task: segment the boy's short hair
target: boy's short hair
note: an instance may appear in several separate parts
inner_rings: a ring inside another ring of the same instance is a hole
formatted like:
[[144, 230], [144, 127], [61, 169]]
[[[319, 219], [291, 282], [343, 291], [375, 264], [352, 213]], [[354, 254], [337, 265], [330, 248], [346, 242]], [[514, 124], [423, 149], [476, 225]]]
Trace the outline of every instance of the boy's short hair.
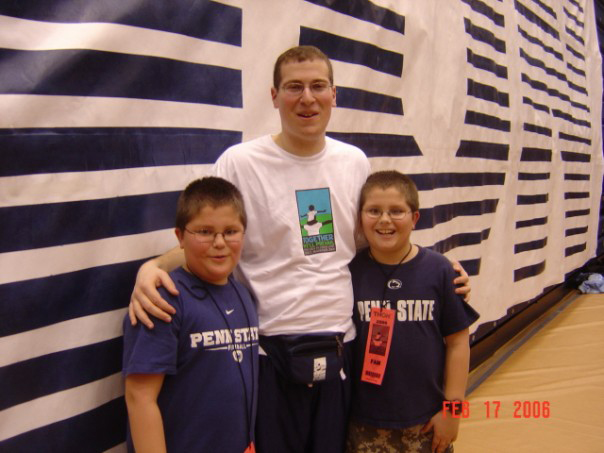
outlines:
[[394, 186], [404, 197], [412, 212], [419, 211], [419, 197], [417, 187], [411, 178], [395, 170], [373, 172], [367, 179], [361, 190], [360, 201], [360, 212], [365, 203], [368, 193], [375, 188], [379, 188], [384, 190]]
[[278, 90], [281, 82], [281, 66], [286, 63], [291, 61], [300, 62], [315, 60], [321, 60], [326, 62], [328, 69], [328, 76], [330, 84], [333, 84], [333, 69], [330, 61], [326, 54], [324, 53], [318, 48], [314, 46], [298, 46], [290, 49], [281, 54], [277, 59], [275, 63], [273, 75], [273, 87]]
[[177, 204], [177, 209], [175, 225], [178, 229], [183, 230], [189, 221], [195, 217], [204, 207], [209, 206], [214, 208], [226, 205], [232, 206], [239, 215], [243, 227], [246, 228], [247, 224], [247, 219], [242, 196], [238, 188], [228, 181], [218, 177], [209, 176], [192, 181], [180, 195]]

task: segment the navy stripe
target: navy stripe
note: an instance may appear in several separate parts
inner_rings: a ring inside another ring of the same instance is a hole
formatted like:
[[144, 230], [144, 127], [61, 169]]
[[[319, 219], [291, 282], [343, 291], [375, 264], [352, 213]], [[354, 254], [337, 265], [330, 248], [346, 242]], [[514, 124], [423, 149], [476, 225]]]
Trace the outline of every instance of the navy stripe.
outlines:
[[84, 316], [101, 313], [126, 307], [129, 302], [137, 271], [145, 259], [110, 265], [42, 278], [0, 285], [0, 311], [4, 320], [0, 325], [0, 337], [15, 334]]
[[587, 249], [586, 244], [587, 243], [583, 243], [574, 246], [568, 247], [565, 250], [565, 257], [568, 257], [578, 253], [580, 253], [586, 250]]
[[547, 217], [536, 218], [527, 220], [517, 221], [516, 224], [516, 229], [524, 228], [529, 227], [535, 226], [546, 225], [548, 222], [548, 217], [546, 216]]
[[584, 87], [574, 83], [569, 80], [566, 81], [567, 85], [573, 90], [583, 94], [588, 95], [588, 93], [586, 89]]
[[538, 240], [531, 241], [518, 244], [515, 244], [514, 249], [515, 254], [533, 250], [537, 250], [542, 249], [546, 247], [548, 241], [547, 238], [548, 237]]
[[536, 90], [542, 91], [548, 94], [548, 95], [553, 96], [570, 103], [571, 101], [570, 97], [567, 95], [558, 91], [557, 89], [549, 88], [547, 84], [538, 80], [534, 80], [530, 78], [526, 73], [522, 73], [521, 78], [523, 82], [528, 84], [532, 88]]
[[509, 94], [507, 93], [498, 91], [495, 87], [477, 82], [471, 79], [467, 79], [467, 94], [478, 98], [493, 102], [503, 107], [509, 107]]
[[505, 182], [505, 173], [429, 173], [425, 174], [407, 174], [414, 182], [419, 191], [424, 191], [444, 188], [463, 187], [477, 187], [491, 185], [503, 185]]
[[40, 51], [0, 49], [0, 70], [3, 75], [0, 79], [0, 93], [17, 94], [92, 96], [148, 99], [179, 102], [198, 103], [242, 108], [241, 70], [186, 62], [164, 58], [125, 54], [92, 50], [48, 50]]
[[556, 50], [552, 47], [547, 45], [537, 37], [533, 36], [519, 26], [517, 28], [520, 35], [529, 42], [536, 45], [540, 46], [546, 53], [549, 53], [562, 62], [564, 59], [562, 53]]
[[483, 2], [479, 0], [461, 0], [470, 6], [472, 10], [478, 13], [483, 15], [491, 20], [496, 26], [504, 27], [505, 23], [504, 16], [496, 11], [488, 5]]
[[550, 113], [550, 109], [547, 105], [541, 104], [535, 102], [531, 99], [527, 97], [523, 97], [523, 103], [529, 105], [531, 105], [534, 109], [546, 112], [546, 113]]
[[543, 10], [550, 15], [555, 19], [557, 19], [557, 15], [553, 9], [539, 0], [531, 0], [535, 3]]
[[506, 132], [510, 132], [510, 121], [501, 119], [495, 116], [489, 115], [484, 113], [473, 111], [467, 110], [464, 120], [465, 124], [470, 124]]
[[438, 252], [443, 254], [458, 247], [466, 246], [477, 245], [488, 239], [490, 234], [490, 227], [480, 232], [466, 233], [455, 234], [449, 237], [436, 243], [430, 248]]
[[584, 227], [580, 227], [568, 229], [565, 231], [565, 235], [566, 237], [580, 234], [584, 234], [588, 232], [588, 227], [586, 226]]
[[[90, 411], [68, 419], [47, 425], [38, 429], [21, 434], [0, 443], [0, 450], [7, 452], [56, 452], [99, 453], [118, 445], [126, 440], [127, 415], [124, 398], [120, 397]], [[38, 376], [40, 380], [45, 376]]]
[[569, 141], [574, 142], [583, 143], [587, 145], [591, 145], [591, 139], [569, 134], [563, 132], [559, 132], [559, 135], [558, 135], [560, 139]]
[[523, 123], [523, 129], [528, 132], [531, 132], [550, 137], [552, 137], [552, 129], [550, 128], [540, 126], [533, 124], [527, 123]]
[[565, 48], [574, 56], [579, 59], [583, 61], [585, 61], [585, 56], [570, 46], [571, 45], [566, 44]]
[[62, 245], [166, 229], [174, 226], [176, 211], [176, 204], [180, 191], [108, 198], [104, 199], [0, 208], [0, 253]]
[[242, 134], [236, 131], [223, 131], [203, 129], [164, 128], [57, 128], [55, 129], [0, 129], [0, 176], [11, 176], [45, 173], [112, 170], [122, 168], [213, 163], [226, 148], [241, 142]]
[[355, 18], [364, 21], [369, 22], [384, 28], [390, 30], [404, 34], [405, 30], [405, 17], [385, 8], [376, 5], [367, 0], [356, 0], [352, 2], [345, 0], [306, 0], [307, 2], [328, 8], [332, 10]]
[[403, 115], [403, 106], [402, 99], [396, 97], [354, 88], [339, 86], [337, 88], [337, 103], [338, 107], [348, 108], [366, 111]]
[[573, 116], [569, 114], [558, 109], [553, 109], [551, 114], [555, 117], [560, 118], [567, 121], [577, 125], [588, 127], [591, 127], [591, 123], [588, 121], [574, 118]]
[[346, 38], [319, 30], [304, 27], [300, 27], [300, 45], [313, 45], [319, 48], [331, 59], [349, 63], [357, 64], [368, 67], [377, 71], [401, 77], [403, 69], [403, 55], [398, 53], [383, 49], [371, 44]]
[[525, 52], [521, 47], [519, 51], [521, 56], [530, 66], [537, 67], [541, 69], [549, 75], [555, 77], [561, 81], [568, 82], [566, 75], [558, 71], [557, 70], [546, 65], [543, 61], [536, 58], [532, 57]]
[[574, 66], [570, 63], [567, 63], [566, 65], [568, 69], [577, 74], [585, 78], [586, 76], [586, 75], [585, 71]]
[[482, 142], [467, 140], [461, 140], [460, 145], [456, 153], [456, 157], [463, 157], [482, 158], [487, 159], [507, 161], [509, 153], [509, 145], [505, 144]]
[[447, 222], [457, 217], [464, 216], [479, 216], [485, 214], [496, 212], [499, 199], [487, 199], [480, 201], [462, 202], [436, 206], [432, 208], [420, 209], [420, 218], [416, 226], [417, 230], [429, 229], [439, 224]]
[[475, 276], [479, 275], [480, 272], [481, 260], [479, 257], [478, 259], [460, 260], [459, 262], [469, 276]]
[[541, 262], [536, 264], [523, 267], [514, 271], [514, 281], [516, 282], [532, 277], [536, 276], [542, 273], [545, 269], [546, 261]]
[[516, 10], [530, 22], [536, 25], [544, 31], [552, 36], [559, 41], [560, 37], [558, 31], [538, 15], [517, 0], [515, 0], [514, 4]]
[[590, 209], [583, 209], [579, 210], [575, 210], [567, 211], [565, 213], [565, 217], [568, 218], [584, 216], [589, 216], [590, 214]]
[[12, 391], [0, 393], [0, 410], [50, 394], [89, 383], [113, 374], [119, 372], [122, 367], [121, 359], [123, 339], [120, 337], [95, 344], [49, 354], [0, 368], [0, 382]]
[[580, 12], [583, 13], [584, 13], [584, 9], [583, 8], [579, 3], [577, 0], [569, 0], [567, 1], [577, 7]]
[[585, 40], [570, 28], [567, 25], [565, 28], [566, 33], [573, 38], [579, 43], [584, 46], [585, 44]]
[[464, 24], [466, 33], [470, 35], [473, 39], [477, 41], [482, 42], [490, 46], [498, 52], [506, 54], [506, 45], [505, 41], [496, 37], [494, 33], [486, 29], [473, 24], [468, 18], [464, 18]]
[[580, 21], [578, 17], [573, 14], [564, 6], [563, 9], [563, 11], [568, 18], [572, 20], [575, 24], [582, 28], [584, 28], [584, 22]]
[[563, 161], [568, 162], [574, 162], [589, 163], [591, 160], [591, 155], [589, 154], [575, 152], [567, 151], [561, 151], [561, 157]]
[[549, 194], [537, 194], [535, 195], [517, 195], [517, 205], [530, 205], [547, 203], [549, 199]]
[[551, 175], [548, 171], [548, 173], [537, 173], [519, 172], [518, 175], [518, 180], [523, 181], [521, 180], [527, 181], [546, 180], [550, 179]]
[[590, 193], [588, 192], [565, 192], [564, 194], [564, 198], [565, 200], [572, 199], [583, 199], [590, 198]]
[[507, 67], [498, 64], [493, 60], [478, 54], [474, 53], [471, 49], [467, 48], [467, 61], [473, 66], [479, 69], [487, 71], [492, 73], [500, 78], [507, 79], [508, 75]]
[[422, 154], [413, 136], [409, 136], [388, 134], [361, 133], [339, 132], [326, 132], [329, 137], [348, 143], [358, 147], [363, 150], [368, 157], [398, 157], [421, 156]]
[[585, 181], [589, 181], [591, 175], [589, 174], [583, 174], [569, 173], [565, 173], [564, 175], [564, 179], [567, 180]]
[[176, 2], [168, 0], [158, 0], [141, 2], [140, 0], [96, 0], [92, 3], [88, 0], [69, 0], [69, 2], [55, 2], [38, 1], [34, 2], [18, 1], [8, 1], [0, 2], [0, 14], [20, 18], [39, 21], [63, 23], [113, 23], [170, 32], [208, 40], [241, 46], [242, 9], [211, 1], [183, 0]]
[[537, 148], [529, 147], [523, 147], [520, 160], [523, 162], [551, 162], [552, 158], [552, 150], [548, 149]]

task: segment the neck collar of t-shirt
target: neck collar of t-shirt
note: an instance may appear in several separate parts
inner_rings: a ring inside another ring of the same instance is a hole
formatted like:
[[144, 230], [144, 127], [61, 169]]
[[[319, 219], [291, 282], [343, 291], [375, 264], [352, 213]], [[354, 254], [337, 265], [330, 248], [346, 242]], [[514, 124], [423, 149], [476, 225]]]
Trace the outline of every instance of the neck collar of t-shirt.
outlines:
[[284, 157], [291, 160], [302, 163], [306, 162], [311, 163], [321, 159], [326, 153], [328, 137], [325, 137], [325, 146], [319, 152], [306, 156], [299, 155], [292, 153], [288, 151], [282, 147], [276, 142], [276, 138], [279, 134], [267, 136], [275, 150]]

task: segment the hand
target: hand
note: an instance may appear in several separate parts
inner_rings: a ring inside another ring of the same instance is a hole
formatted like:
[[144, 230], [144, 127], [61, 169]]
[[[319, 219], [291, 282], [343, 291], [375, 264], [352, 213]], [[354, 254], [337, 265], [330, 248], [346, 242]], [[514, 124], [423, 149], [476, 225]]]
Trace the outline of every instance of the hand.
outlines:
[[432, 452], [440, 453], [444, 453], [450, 444], [457, 439], [459, 427], [460, 418], [453, 417], [451, 413], [440, 411], [432, 417], [430, 421], [422, 428], [421, 432], [425, 433], [433, 430]]
[[451, 259], [450, 260], [455, 271], [459, 273], [460, 275], [454, 279], [454, 284], [456, 285], [455, 292], [457, 294], [463, 295], [466, 302], [470, 302], [470, 296], [471, 288], [469, 284], [469, 276], [465, 270], [457, 260]]
[[156, 288], [162, 286], [168, 291], [174, 295], [178, 295], [178, 291], [174, 283], [167, 273], [158, 267], [154, 260], [150, 260], [143, 264], [138, 272], [134, 289], [131, 298], [129, 306], [129, 318], [133, 326], [137, 324], [137, 319], [150, 329], [155, 326], [149, 317], [148, 313], [166, 322], [170, 322], [172, 317], [168, 314], [175, 314], [175, 309], [171, 305], [162, 298]]

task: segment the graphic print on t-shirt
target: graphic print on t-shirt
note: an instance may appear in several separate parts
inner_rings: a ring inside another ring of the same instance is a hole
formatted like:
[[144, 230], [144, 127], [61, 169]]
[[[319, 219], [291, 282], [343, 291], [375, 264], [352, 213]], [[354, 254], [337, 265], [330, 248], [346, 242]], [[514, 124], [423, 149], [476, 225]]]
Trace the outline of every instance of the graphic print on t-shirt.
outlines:
[[298, 217], [302, 239], [302, 244], [305, 255], [312, 255], [318, 253], [332, 252], [336, 250], [333, 224], [333, 220], [329, 188], [318, 189], [300, 190], [296, 191], [296, 199], [298, 210]]

